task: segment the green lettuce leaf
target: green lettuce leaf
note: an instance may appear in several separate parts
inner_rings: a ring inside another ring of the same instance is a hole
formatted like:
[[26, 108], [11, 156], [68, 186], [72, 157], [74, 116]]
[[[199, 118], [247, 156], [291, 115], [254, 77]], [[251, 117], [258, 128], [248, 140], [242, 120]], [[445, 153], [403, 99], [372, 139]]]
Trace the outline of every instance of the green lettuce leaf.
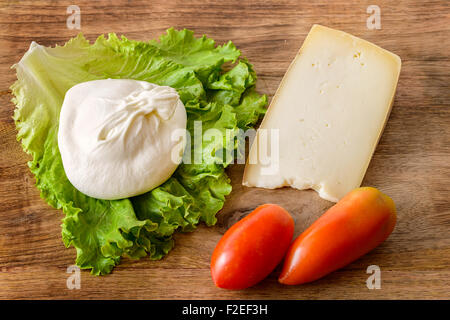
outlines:
[[[228, 131], [235, 137], [240, 130], [252, 128], [264, 113], [267, 99], [254, 91], [256, 76], [251, 65], [244, 59], [239, 60], [240, 53], [231, 42], [217, 47], [214, 41], [206, 37], [195, 38], [192, 31], [170, 29], [157, 41], [144, 42], [131, 40], [111, 34], [107, 38], [101, 35], [92, 45], [80, 34], [62, 46], [44, 47], [33, 42], [23, 58], [15, 66], [18, 80], [11, 86], [16, 107], [14, 118], [23, 149], [31, 155], [32, 159], [28, 164], [36, 179], [36, 184], [44, 200], [55, 208], [62, 209], [65, 215], [62, 225], [62, 238], [66, 247], [75, 246], [77, 253], [76, 264], [96, 275], [107, 274], [119, 263], [122, 255], [135, 259], [148, 256], [152, 259], [160, 259], [170, 251], [174, 244], [172, 236], [175, 231], [192, 231], [200, 221], [210, 225], [216, 224], [216, 214], [223, 206], [226, 197], [231, 191], [231, 185], [224, 168], [231, 162], [242, 146], [238, 142], [228, 143], [226, 139], [219, 139], [207, 133], [213, 130], [223, 133]], [[185, 157], [193, 159], [198, 155], [202, 161], [193, 163], [182, 163], [171, 177], [165, 183], [145, 194], [127, 199], [110, 201], [91, 198], [81, 193], [72, 186], [65, 175], [57, 143], [57, 135], [60, 110], [66, 91], [77, 83], [104, 78], [118, 78], [142, 80], [175, 88], [186, 107], [188, 118], [187, 128], [193, 137], [195, 130], [201, 130], [202, 140], [196, 149], [192, 140]], [[226, 73], [223, 68], [225, 63], [235, 64]], [[201, 129], [195, 126], [201, 122]]]

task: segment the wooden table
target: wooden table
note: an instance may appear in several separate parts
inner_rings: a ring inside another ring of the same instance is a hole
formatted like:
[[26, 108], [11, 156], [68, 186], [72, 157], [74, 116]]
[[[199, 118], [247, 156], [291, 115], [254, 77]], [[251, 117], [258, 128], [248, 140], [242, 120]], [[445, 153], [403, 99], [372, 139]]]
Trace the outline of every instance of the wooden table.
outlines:
[[[154, 0], [149, 1], [14, 1], [0, 0], [0, 196], [0, 298], [16, 299], [31, 298], [216, 299], [373, 299], [450, 298], [450, 108], [450, 9], [448, 1], [316, 1], [207, 1], [203, 0], [187, 1]], [[61, 239], [60, 228], [62, 213], [49, 207], [40, 197], [26, 163], [29, 159], [15, 139], [16, 132], [12, 118], [13, 108], [9, 87], [16, 78], [10, 66], [21, 58], [32, 40], [44, 45], [62, 44], [79, 31], [66, 28], [67, 6], [74, 3], [81, 7], [81, 31], [92, 41], [101, 33], [115, 32], [136, 40], [147, 40], [157, 37], [170, 27], [193, 29], [197, 35], [206, 34], [221, 44], [231, 39], [254, 66], [259, 77], [258, 90], [272, 96], [289, 64], [302, 43], [312, 24], [317, 23], [343, 30], [373, 42], [400, 55], [403, 64], [393, 111], [362, 185], [378, 187], [394, 199], [398, 208], [398, 223], [394, 232], [386, 242], [359, 260], [317, 282], [300, 286], [283, 286], [277, 283], [277, 272], [255, 287], [242, 291], [227, 291], [216, 288], [211, 281], [209, 266], [211, 252], [227, 227], [258, 205], [267, 202], [275, 202], [285, 207], [295, 216], [297, 233], [303, 230], [332, 204], [317, 197], [316, 192], [285, 189], [273, 191], [245, 188], [240, 185], [243, 165], [235, 165], [229, 171], [234, 188], [219, 216], [219, 225], [209, 228], [201, 226], [194, 233], [176, 234], [176, 248], [162, 261], [152, 262], [145, 258], [138, 261], [124, 260], [109, 276], [96, 277], [83, 270], [80, 290], [66, 288], [67, 267], [75, 262], [75, 249], [65, 249]], [[368, 265], [378, 265], [381, 269], [381, 290], [369, 290], [366, 286]], [[366, 10], [373, 3], [381, 8], [381, 29], [367, 29], [366, 21], [370, 15]]]

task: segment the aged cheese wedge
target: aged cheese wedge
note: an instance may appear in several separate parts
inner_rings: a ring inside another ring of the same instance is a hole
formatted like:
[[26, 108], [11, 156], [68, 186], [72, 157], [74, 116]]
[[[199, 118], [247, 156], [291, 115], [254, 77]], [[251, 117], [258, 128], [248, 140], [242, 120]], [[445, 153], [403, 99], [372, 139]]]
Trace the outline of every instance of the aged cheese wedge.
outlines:
[[359, 187], [361, 183], [391, 110], [402, 62], [398, 56], [371, 43], [343, 32], [318, 25], [314, 25], [284, 77], [259, 128], [249, 153], [243, 179], [243, 185], [252, 187], [275, 188], [290, 186], [299, 189], [315, 189], [323, 199], [336, 202], [352, 189]]

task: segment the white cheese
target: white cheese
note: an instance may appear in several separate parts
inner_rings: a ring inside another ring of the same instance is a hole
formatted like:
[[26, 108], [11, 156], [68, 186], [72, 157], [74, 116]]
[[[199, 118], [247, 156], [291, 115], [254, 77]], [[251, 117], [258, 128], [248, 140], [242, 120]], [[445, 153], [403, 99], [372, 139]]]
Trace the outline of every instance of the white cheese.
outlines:
[[[343, 32], [318, 25], [314, 25], [283, 79], [262, 122], [250, 151], [243, 178], [243, 185], [270, 189], [289, 186], [299, 189], [315, 189], [323, 199], [336, 202], [351, 190], [360, 186], [368, 166], [391, 110], [402, 62], [398, 56], [371, 43]], [[270, 157], [264, 156], [267, 152]]]
[[94, 198], [113, 200], [139, 195], [157, 187], [170, 177], [181, 161], [185, 143], [185, 134], [187, 117], [185, 108], [175, 89], [142, 81], [122, 79], [108, 79], [85, 82], [74, 86], [66, 93], [60, 115], [58, 138], [58, 144], [65, 172], [72, 185], [83, 193]]

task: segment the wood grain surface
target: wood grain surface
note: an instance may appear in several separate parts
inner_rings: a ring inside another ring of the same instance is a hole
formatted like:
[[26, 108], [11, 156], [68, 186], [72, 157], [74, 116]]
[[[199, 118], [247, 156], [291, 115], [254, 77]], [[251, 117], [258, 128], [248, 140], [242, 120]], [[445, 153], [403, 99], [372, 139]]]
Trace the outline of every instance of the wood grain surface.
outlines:
[[[450, 9], [448, 1], [290, 1], [173, 1], [169, 0], [133, 1], [12, 1], [0, 0], [0, 299], [96, 298], [109, 299], [330, 299], [450, 299], [450, 156]], [[111, 275], [96, 277], [83, 270], [81, 277], [81, 289], [68, 290], [66, 268], [74, 263], [75, 249], [64, 249], [60, 227], [63, 212], [50, 208], [40, 197], [26, 163], [29, 159], [16, 140], [16, 133], [12, 117], [14, 108], [8, 87], [16, 80], [11, 65], [19, 60], [33, 41], [46, 45], [62, 44], [79, 31], [66, 28], [66, 7], [76, 3], [81, 9], [81, 31], [92, 41], [101, 33], [115, 32], [137, 40], [148, 40], [157, 37], [170, 27], [193, 29], [197, 35], [206, 34], [221, 44], [231, 39], [254, 66], [259, 77], [258, 90], [272, 96], [289, 64], [302, 43], [312, 24], [317, 23], [348, 32], [373, 42], [399, 55], [403, 64], [392, 114], [366, 174], [363, 184], [377, 187], [394, 199], [398, 209], [398, 225], [387, 241], [370, 253], [341, 270], [313, 283], [300, 286], [283, 286], [277, 283], [277, 271], [257, 286], [243, 291], [227, 291], [216, 288], [211, 281], [209, 267], [210, 255], [225, 229], [259, 204], [275, 201], [295, 215], [297, 235], [333, 204], [319, 198], [315, 192], [294, 190], [287, 188], [274, 191], [241, 187], [243, 165], [234, 165], [229, 171], [233, 185], [233, 191], [219, 215], [219, 225], [209, 228], [201, 225], [195, 232], [175, 235], [176, 248], [162, 261], [124, 259]], [[365, 11], [371, 3], [381, 7], [381, 30], [369, 30], [365, 24], [369, 14]], [[381, 267], [381, 290], [370, 290], [366, 287], [367, 267], [374, 264]]]

